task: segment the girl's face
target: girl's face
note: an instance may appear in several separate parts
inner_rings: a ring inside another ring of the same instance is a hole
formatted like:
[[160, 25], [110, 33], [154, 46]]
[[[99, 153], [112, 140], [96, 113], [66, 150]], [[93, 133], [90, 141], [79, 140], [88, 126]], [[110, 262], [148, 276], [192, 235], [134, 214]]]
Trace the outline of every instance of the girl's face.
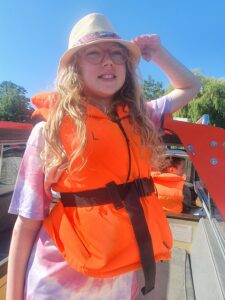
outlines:
[[111, 101], [114, 94], [120, 90], [123, 85], [125, 81], [126, 73], [126, 63], [128, 56], [126, 49], [121, 46], [117, 43], [106, 42], [108, 43], [99, 43], [95, 45], [87, 47], [78, 54], [78, 61], [81, 73], [82, 78], [84, 82], [84, 93], [86, 97], [90, 100], [92, 99], [98, 101], [104, 100]]

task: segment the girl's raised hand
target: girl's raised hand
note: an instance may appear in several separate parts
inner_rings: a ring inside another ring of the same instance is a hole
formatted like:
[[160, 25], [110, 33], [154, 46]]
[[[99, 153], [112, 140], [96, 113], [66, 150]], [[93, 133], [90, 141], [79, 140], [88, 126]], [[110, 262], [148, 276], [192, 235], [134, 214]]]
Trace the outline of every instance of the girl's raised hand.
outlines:
[[155, 34], [144, 34], [146, 35], [141, 35], [135, 38], [130, 42], [132, 42], [138, 46], [141, 52], [143, 59], [147, 61], [150, 61], [154, 56], [162, 47], [159, 35]]

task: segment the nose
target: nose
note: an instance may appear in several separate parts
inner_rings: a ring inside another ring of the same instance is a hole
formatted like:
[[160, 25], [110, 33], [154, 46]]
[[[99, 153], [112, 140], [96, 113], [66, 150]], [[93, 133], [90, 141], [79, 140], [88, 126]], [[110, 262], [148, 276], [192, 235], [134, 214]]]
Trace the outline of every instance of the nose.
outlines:
[[107, 51], [106, 51], [104, 56], [103, 59], [103, 63], [102, 61], [103, 65], [113, 65], [113, 62], [109, 52]]

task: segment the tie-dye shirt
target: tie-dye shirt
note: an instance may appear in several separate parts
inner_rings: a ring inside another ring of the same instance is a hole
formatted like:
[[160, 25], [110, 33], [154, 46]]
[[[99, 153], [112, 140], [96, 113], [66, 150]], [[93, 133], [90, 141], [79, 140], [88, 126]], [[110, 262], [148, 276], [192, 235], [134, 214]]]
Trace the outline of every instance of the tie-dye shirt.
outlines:
[[[96, 278], [88, 277], [77, 272], [68, 265], [61, 255], [53, 242], [42, 227], [36, 239], [28, 262], [25, 285], [24, 300], [49, 300], [53, 299], [68, 300], [99, 300], [103, 299], [110, 300], [127, 300], [136, 299], [139, 290], [136, 279], [135, 272], [131, 272], [110, 278]], [[45, 122], [41, 122], [35, 126], [29, 138], [24, 156], [22, 161], [9, 211], [10, 213], [19, 215], [36, 220], [42, 220], [48, 215], [51, 199], [45, 192], [45, 187], [50, 184], [56, 181], [60, 174], [60, 170], [45, 175], [42, 170], [42, 163], [40, 158], [40, 154], [44, 145], [43, 130]], [[147, 103], [149, 115], [159, 129], [163, 114], [170, 111], [171, 100], [167, 96]]]

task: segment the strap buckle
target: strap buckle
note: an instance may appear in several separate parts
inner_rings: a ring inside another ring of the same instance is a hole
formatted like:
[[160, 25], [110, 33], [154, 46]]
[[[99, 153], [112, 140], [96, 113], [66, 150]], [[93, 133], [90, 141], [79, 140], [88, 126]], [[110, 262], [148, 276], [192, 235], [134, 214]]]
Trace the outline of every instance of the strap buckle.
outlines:
[[138, 196], [141, 197], [146, 196], [149, 194], [147, 193], [146, 192], [146, 186], [144, 186], [143, 181], [141, 178], [139, 178], [134, 181], [137, 192], [138, 192]]
[[134, 181], [139, 197], [149, 196], [151, 194], [152, 190], [152, 185], [151, 187], [152, 182], [148, 179], [146, 179], [148, 178], [144, 179], [139, 178]]
[[117, 210], [124, 207], [123, 203], [122, 202], [121, 197], [119, 192], [118, 187], [116, 183], [112, 181], [112, 182], [107, 183], [106, 186], [109, 196], [112, 201], [112, 202]]

